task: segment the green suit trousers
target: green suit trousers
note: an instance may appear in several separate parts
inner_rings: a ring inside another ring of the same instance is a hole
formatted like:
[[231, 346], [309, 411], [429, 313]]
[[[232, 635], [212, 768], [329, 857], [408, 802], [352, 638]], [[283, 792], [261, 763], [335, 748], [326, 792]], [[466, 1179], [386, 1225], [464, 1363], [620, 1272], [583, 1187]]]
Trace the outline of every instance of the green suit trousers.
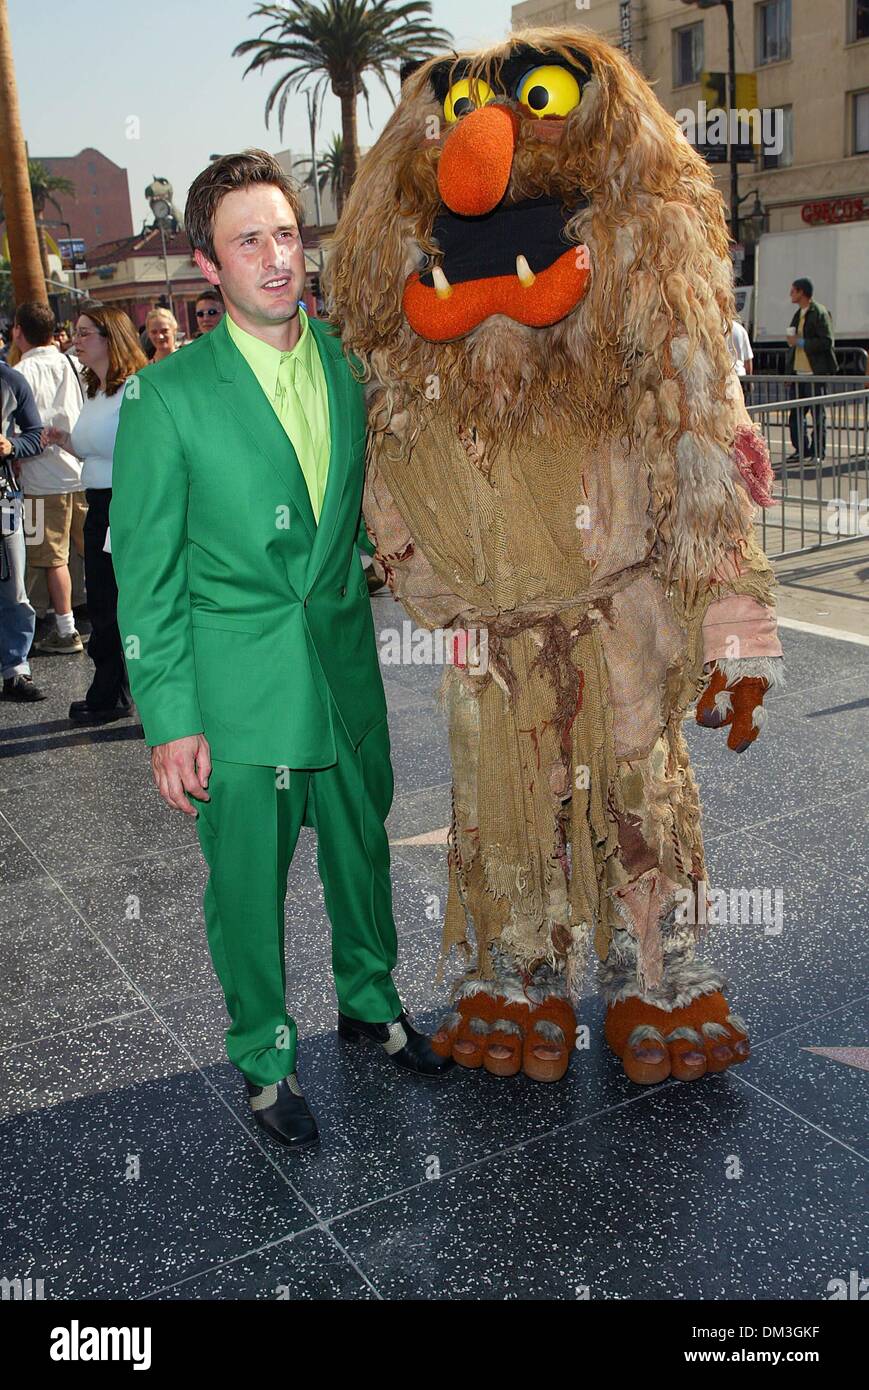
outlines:
[[196, 810], [199, 841], [210, 872], [204, 896], [204, 911], [209, 948], [231, 1020], [226, 1037], [227, 1056], [253, 1083], [263, 1086], [277, 1082], [296, 1070], [297, 1029], [286, 1005], [285, 944], [285, 903], [288, 873], [302, 824], [312, 826], [317, 832], [318, 864], [332, 935], [332, 965], [338, 1006], [347, 1016], [369, 1022], [391, 1022], [402, 1006], [390, 976], [398, 955], [392, 906], [388, 839], [384, 824], [394, 794], [387, 721], [375, 725], [354, 749], [335, 707], [332, 707], [338, 762], [327, 768], [294, 770], [214, 759], [207, 802], [187, 797]]

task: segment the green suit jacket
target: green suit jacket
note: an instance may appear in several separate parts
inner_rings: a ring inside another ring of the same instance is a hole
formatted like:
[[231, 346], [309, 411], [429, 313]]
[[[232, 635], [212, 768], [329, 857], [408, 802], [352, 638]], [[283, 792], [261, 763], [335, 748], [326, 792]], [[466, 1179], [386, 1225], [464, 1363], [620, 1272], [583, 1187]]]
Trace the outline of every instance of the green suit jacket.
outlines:
[[118, 618], [131, 686], [149, 746], [203, 732], [216, 759], [255, 764], [304, 768], [331, 766], [337, 758], [330, 695], [354, 747], [387, 714], [365, 573], [356, 546], [367, 541], [361, 521], [366, 419], [362, 388], [352, 374], [335, 330], [315, 319], [309, 321], [325, 371], [332, 441], [328, 478], [319, 525], [315, 521], [305, 481], [293, 447], [249, 365], [230, 339], [225, 323], [127, 382], [114, 456], [110, 522], [112, 555], [118, 586]]

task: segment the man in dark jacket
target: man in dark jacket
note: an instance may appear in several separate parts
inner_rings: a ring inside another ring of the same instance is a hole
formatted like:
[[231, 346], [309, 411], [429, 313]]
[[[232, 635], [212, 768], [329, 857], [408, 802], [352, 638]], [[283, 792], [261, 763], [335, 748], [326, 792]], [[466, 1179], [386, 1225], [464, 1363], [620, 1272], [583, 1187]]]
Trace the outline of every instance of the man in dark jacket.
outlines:
[[[827, 308], [813, 300], [813, 286], [810, 280], [800, 277], [791, 286], [790, 299], [798, 307], [788, 330], [789, 349], [785, 369], [787, 375], [827, 377], [835, 375], [838, 369], [831, 318]], [[790, 412], [789, 427], [793, 451], [788, 461], [810, 458], [824, 459], [825, 453], [825, 412], [821, 404], [810, 407], [799, 407]], [[813, 397], [826, 393], [826, 384], [822, 381], [796, 382], [791, 391], [794, 398]], [[810, 414], [812, 418], [811, 436], [808, 425]]]
[[0, 668], [3, 680], [2, 698], [23, 701], [41, 700], [47, 697], [32, 681], [28, 657], [35, 630], [35, 613], [27, 597], [25, 585], [25, 546], [22, 497], [14, 462], [41, 452], [41, 423], [29, 384], [20, 373], [0, 362]]

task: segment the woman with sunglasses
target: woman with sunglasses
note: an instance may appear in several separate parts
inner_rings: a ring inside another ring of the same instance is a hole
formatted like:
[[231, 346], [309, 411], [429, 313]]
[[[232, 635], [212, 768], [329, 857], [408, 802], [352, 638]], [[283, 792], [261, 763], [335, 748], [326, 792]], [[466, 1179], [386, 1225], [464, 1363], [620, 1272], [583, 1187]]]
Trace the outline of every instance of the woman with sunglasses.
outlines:
[[110, 551], [105, 550], [112, 485], [112, 460], [120, 410], [127, 380], [147, 364], [134, 327], [126, 313], [113, 306], [88, 301], [75, 324], [74, 345], [81, 367], [85, 394], [82, 411], [71, 433], [53, 428], [43, 430], [42, 447], [57, 443], [83, 460], [82, 477], [89, 509], [84, 524], [85, 576], [88, 612], [92, 630], [87, 650], [96, 668], [86, 699], [72, 702], [68, 717], [79, 724], [100, 724], [128, 716], [133, 708], [117, 619], [117, 589]]

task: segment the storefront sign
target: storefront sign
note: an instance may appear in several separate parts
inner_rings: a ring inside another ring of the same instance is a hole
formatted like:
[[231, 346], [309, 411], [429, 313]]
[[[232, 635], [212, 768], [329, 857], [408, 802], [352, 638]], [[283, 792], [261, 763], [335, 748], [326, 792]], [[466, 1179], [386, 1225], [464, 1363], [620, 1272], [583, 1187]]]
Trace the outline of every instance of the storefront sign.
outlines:
[[854, 196], [845, 198], [831, 199], [804, 204], [801, 211], [802, 220], [811, 226], [849, 222], [869, 219], [869, 199], [862, 196]]
[[630, 55], [632, 51], [632, 27], [631, 0], [620, 0], [619, 11], [620, 46], [624, 52]]

